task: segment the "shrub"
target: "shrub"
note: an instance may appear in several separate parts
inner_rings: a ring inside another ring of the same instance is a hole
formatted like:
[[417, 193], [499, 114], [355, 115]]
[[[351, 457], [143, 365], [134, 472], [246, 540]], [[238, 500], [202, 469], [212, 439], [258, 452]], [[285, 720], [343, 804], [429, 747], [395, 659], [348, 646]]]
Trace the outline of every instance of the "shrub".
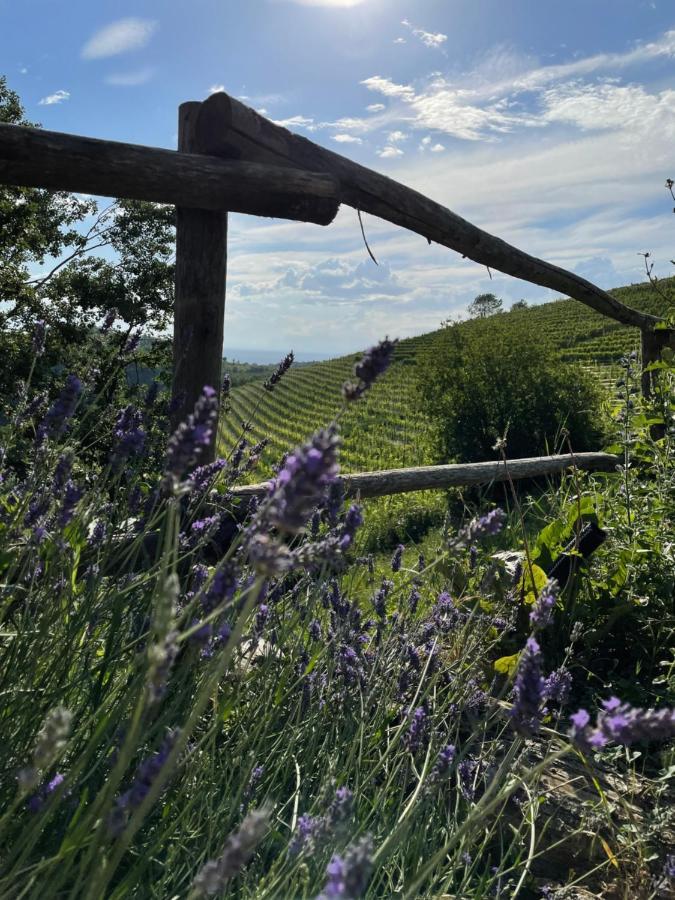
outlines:
[[542, 338], [505, 325], [493, 318], [488, 323], [479, 321], [450, 326], [439, 335], [436, 354], [429, 354], [429, 363], [421, 372], [422, 391], [430, 415], [435, 423], [437, 453], [440, 460], [478, 461], [494, 458], [496, 440], [507, 433], [507, 454], [512, 457], [533, 456], [552, 451], [563, 427], [569, 432], [573, 448], [578, 451], [599, 449], [603, 438], [601, 389], [583, 369], [562, 362], [551, 345]]

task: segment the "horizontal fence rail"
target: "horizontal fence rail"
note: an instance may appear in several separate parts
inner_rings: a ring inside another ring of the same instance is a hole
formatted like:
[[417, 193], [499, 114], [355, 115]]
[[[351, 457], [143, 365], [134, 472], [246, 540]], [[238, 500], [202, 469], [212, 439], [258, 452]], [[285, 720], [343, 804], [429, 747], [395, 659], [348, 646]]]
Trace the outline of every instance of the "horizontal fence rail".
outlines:
[[0, 183], [88, 193], [165, 203], [185, 207], [212, 210], [227, 210], [249, 214], [305, 221], [326, 226], [333, 221], [339, 207], [339, 183], [334, 175], [247, 161], [232, 160], [145, 146], [78, 136], [14, 125], [0, 124]]
[[[504, 461], [492, 461], [464, 464], [453, 464], [378, 471], [340, 476], [346, 495], [366, 498], [418, 491], [497, 482], [558, 474], [575, 467], [582, 470], [613, 471], [621, 462], [621, 458], [604, 452], [582, 452], [584, 453], [513, 459]], [[268, 492], [270, 481], [258, 484], [241, 486], [233, 488], [233, 496], [243, 498], [264, 496]]]

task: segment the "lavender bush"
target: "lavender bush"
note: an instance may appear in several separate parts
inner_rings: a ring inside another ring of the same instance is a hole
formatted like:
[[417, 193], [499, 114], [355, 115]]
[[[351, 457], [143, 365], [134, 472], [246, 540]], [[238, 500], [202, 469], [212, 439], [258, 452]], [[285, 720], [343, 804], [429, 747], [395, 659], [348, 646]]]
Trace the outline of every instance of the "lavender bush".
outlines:
[[[536, 823], [538, 806], [521, 798], [522, 788], [546, 795], [541, 777], [551, 763], [582, 752], [588, 761], [623, 744], [666, 740], [673, 735], [673, 713], [606, 701], [593, 726], [586, 710], [573, 714], [571, 734], [560, 715], [570, 690], [569, 675], [546, 658], [545, 641], [557, 594], [550, 584], [532, 622], [536, 628], [508, 677], [495, 680], [493, 668], [505, 635], [514, 632], [513, 602], [483, 579], [489, 544], [508, 520], [500, 510], [478, 517], [440, 551], [423, 556], [401, 545], [382, 562], [382, 579], [373, 579], [374, 564], [359, 555], [360, 508], [339, 502], [339, 433], [335, 422], [284, 459], [266, 497], [246, 510], [231, 489], [257, 451], [243, 444], [228, 458], [200, 467], [201, 450], [212, 440], [217, 394], [207, 386], [192, 415], [160, 449], [161, 429], [150, 426], [150, 403], [116, 410], [109, 454], [97, 467], [83, 462], [83, 446], [92, 440], [87, 374], [67, 380], [55, 403], [20, 424], [34, 433], [33, 456], [20, 471], [5, 466], [0, 484], [0, 676], [3, 706], [0, 896], [51, 897], [327, 897], [508, 896], [526, 886], [532, 893], [545, 844]], [[357, 366], [355, 400], [385, 368], [393, 346], [387, 342]], [[611, 838], [621, 867], [634, 864], [633, 846]], [[460, 589], [449, 575], [453, 562], [468, 575]], [[542, 761], [532, 765], [533, 739], [538, 739]]]

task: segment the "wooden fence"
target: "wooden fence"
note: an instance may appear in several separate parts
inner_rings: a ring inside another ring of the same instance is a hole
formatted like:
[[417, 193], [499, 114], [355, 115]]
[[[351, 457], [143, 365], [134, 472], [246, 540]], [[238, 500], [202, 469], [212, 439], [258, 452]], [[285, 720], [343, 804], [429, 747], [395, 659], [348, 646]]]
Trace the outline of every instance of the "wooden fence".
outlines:
[[[186, 102], [179, 107], [178, 152], [0, 123], [0, 183], [154, 201], [176, 205], [176, 281], [174, 327], [173, 396], [176, 422], [188, 415], [204, 384], [220, 384], [224, 330], [228, 211], [329, 225], [342, 203], [399, 225], [487, 267], [566, 294], [618, 322], [641, 328], [643, 367], [659, 358], [663, 346], [675, 344], [675, 332], [659, 326], [657, 318], [624, 305], [609, 293], [576, 274], [531, 255], [486, 232], [418, 192], [281, 127], [222, 91], [201, 102]], [[392, 492], [450, 485], [451, 467], [435, 467], [442, 482], [435, 482], [428, 467], [407, 479], [401, 469], [389, 475]], [[350, 484], [361, 477], [361, 495], [374, 491], [376, 472], [348, 478]], [[529, 465], [528, 475], [545, 474], [552, 458], [544, 457], [539, 472], [532, 471], [533, 460], [518, 461]], [[649, 392], [650, 377], [643, 375], [643, 391]], [[420, 487], [402, 487], [416, 482]]]

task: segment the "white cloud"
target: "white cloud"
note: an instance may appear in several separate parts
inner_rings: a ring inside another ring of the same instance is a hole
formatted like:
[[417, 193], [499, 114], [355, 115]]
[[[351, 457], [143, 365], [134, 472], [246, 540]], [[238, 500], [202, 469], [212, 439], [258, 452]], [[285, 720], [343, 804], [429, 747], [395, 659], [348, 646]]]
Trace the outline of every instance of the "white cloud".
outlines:
[[70, 92], [63, 90], [58, 90], [58, 91], [39, 100], [39, 105], [53, 105], [58, 104], [67, 100], [70, 98]]
[[405, 140], [408, 136], [405, 132], [398, 130], [394, 130], [388, 134], [388, 141], [394, 143], [399, 142]]
[[26, 66], [23, 66], [19, 69], [19, 73], [23, 75], [27, 74], [29, 70], [28, 69]]
[[297, 128], [295, 127], [309, 128], [314, 125], [314, 119], [300, 115], [296, 115], [294, 116], [280, 120], [273, 120], [276, 125], [287, 128]]
[[149, 41], [157, 28], [157, 22], [152, 20], [130, 17], [115, 21], [96, 32], [87, 42], [82, 49], [81, 56], [85, 59], [96, 59], [109, 57], [144, 47]]
[[345, 133], [340, 133], [332, 136], [332, 140], [333, 140], [339, 143], [353, 143], [360, 144], [362, 143], [362, 139], [353, 135]]
[[442, 152], [446, 149], [444, 145], [440, 143], [437, 143], [430, 147], [431, 152], [433, 153], [437, 153]]
[[[212, 84], [208, 91], [209, 95], [216, 93], [225, 92], [225, 84]], [[239, 98], [242, 99], [244, 98]]]
[[393, 40], [394, 45], [395, 44], [403, 44], [407, 43], [405, 39], [401, 37], [399, 37]]
[[387, 159], [388, 158], [394, 158], [399, 157], [404, 155], [404, 152], [399, 148], [391, 146], [387, 146], [382, 149], [377, 151], [377, 155], [381, 158]]
[[366, 106], [367, 111], [375, 113], [382, 111], [386, 108], [384, 104], [380, 103], [376, 103]]
[[370, 90], [381, 93], [386, 96], [404, 99], [405, 100], [412, 100], [415, 96], [415, 92], [411, 86], [407, 85], [399, 85], [387, 78], [377, 75], [361, 81], [361, 83]]
[[[409, 20], [403, 19], [401, 24], [410, 29], [413, 35], [428, 47], [434, 49], [438, 49], [447, 41], [448, 37], [446, 34], [429, 32], [423, 29], [414, 27]], [[403, 39], [399, 38], [394, 43], [405, 43]]]
[[141, 69], [129, 72], [111, 74], [104, 79], [106, 83], [113, 86], [126, 86], [128, 87], [141, 85], [149, 81], [155, 73], [154, 67], [145, 67]]

